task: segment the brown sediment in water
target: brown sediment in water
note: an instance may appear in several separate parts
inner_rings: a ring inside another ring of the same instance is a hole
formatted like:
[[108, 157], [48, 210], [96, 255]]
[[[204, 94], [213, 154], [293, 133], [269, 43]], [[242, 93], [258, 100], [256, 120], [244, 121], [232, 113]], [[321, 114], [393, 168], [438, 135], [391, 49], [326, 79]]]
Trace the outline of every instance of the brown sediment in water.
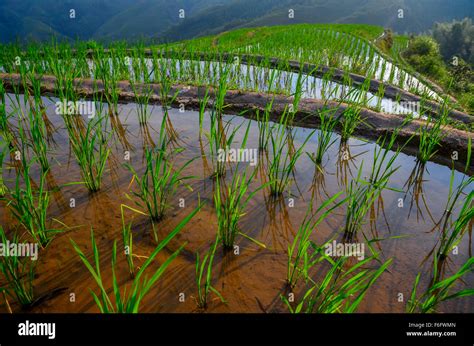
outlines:
[[[89, 258], [93, 258], [89, 231], [93, 227], [101, 258], [101, 268], [106, 287], [112, 295], [111, 255], [114, 239], [121, 245], [121, 224], [120, 205], [133, 203], [124, 195], [129, 192], [131, 174], [121, 165], [125, 143], [129, 143], [132, 153], [131, 164], [139, 171], [143, 170], [143, 151], [148, 143], [138, 122], [134, 104], [119, 105], [120, 116], [116, 120], [124, 131], [115, 132], [116, 145], [111, 146], [113, 160], [109, 161], [102, 188], [98, 193], [89, 194], [83, 185], [64, 185], [81, 179], [79, 169], [73, 158], [69, 157], [67, 136], [60, 116], [54, 114], [54, 100], [44, 100], [48, 115], [56, 130], [53, 135], [56, 145], [51, 147], [53, 157], [49, 185], [58, 187], [52, 195], [49, 216], [59, 220], [72, 228], [57, 236], [48, 247], [40, 252], [34, 284], [36, 296], [45, 298], [30, 309], [34, 312], [98, 312], [89, 290], [98, 291], [95, 282], [71, 246], [70, 239], [74, 240]], [[347, 165], [341, 166], [338, 158], [339, 150], [335, 144], [328, 153], [322, 177], [309, 158], [303, 156], [297, 163], [294, 183], [292, 189], [295, 206], [289, 207], [289, 194], [276, 201], [269, 198], [266, 190], [259, 191], [251, 201], [239, 225], [245, 233], [266, 245], [264, 249], [241, 237], [237, 239], [239, 254], [217, 252], [214, 267], [214, 285], [227, 301], [227, 305], [212, 299], [207, 312], [288, 312], [280, 297], [288, 292], [285, 284], [286, 272], [287, 246], [292, 241], [311, 199], [316, 204], [342, 190], [363, 162], [369, 163], [375, 144], [352, 139], [347, 143], [351, 159]], [[413, 189], [414, 195], [387, 190], [383, 195], [383, 205], [376, 208], [376, 222], [365, 225], [363, 231], [369, 236], [376, 238], [387, 238], [404, 235], [408, 237], [388, 239], [376, 244], [382, 260], [394, 257], [394, 262], [371, 289], [360, 307], [359, 312], [403, 312], [417, 273], [422, 270], [421, 287], [425, 287], [429, 281], [430, 265], [423, 260], [436, 244], [439, 234], [429, 232], [444, 210], [444, 202], [447, 197], [451, 170], [430, 161], [420, 174], [427, 206], [416, 194], [419, 188]], [[141, 305], [140, 312], [197, 312], [195, 301], [194, 268], [195, 252], [204, 253], [215, 239], [217, 223], [212, 201], [215, 181], [209, 177], [201, 151], [197, 112], [189, 111], [183, 114], [172, 108], [169, 117], [179, 134], [179, 143], [186, 149], [176, 160], [178, 165], [192, 158], [198, 157], [182, 174], [197, 176], [190, 182], [193, 192], [183, 187], [179, 189], [164, 220], [157, 225], [160, 240], [195, 208], [199, 200], [206, 202], [202, 209], [155, 260], [160, 263], [185, 243], [185, 249], [175, 260]], [[151, 224], [147, 217], [127, 212], [125, 220], [133, 222], [134, 254], [147, 257], [156, 248], [151, 236]], [[314, 231], [314, 241], [320, 244], [340, 232], [344, 219], [345, 208], [339, 208]], [[400, 168], [393, 177], [390, 186], [402, 188], [416, 168], [413, 157], [401, 153], [396, 163]], [[448, 270], [458, 268], [470, 255], [472, 240], [466, 236], [459, 246], [459, 255], [452, 257]], [[442, 306], [440, 312], [471, 312], [474, 308], [473, 299], [461, 299]], [[157, 138], [163, 113], [158, 106], [152, 112], [147, 127], [150, 138]], [[125, 258], [118, 253], [117, 276], [122, 290], [131, 283]], [[18, 227], [4, 201], [0, 201], [0, 222], [10, 233]], [[253, 121], [249, 135], [248, 148], [258, 146], [258, 131]], [[5, 170], [5, 180], [8, 187], [14, 187], [15, 170]], [[300, 144], [308, 129], [296, 128], [295, 143]], [[258, 173], [250, 188], [252, 192], [265, 181]], [[293, 290], [298, 298], [304, 292], [305, 284], [301, 283]], [[242, 122], [242, 118], [225, 115], [226, 120], [238, 124]], [[399, 196], [406, 198], [406, 207], [399, 209], [397, 205]], [[76, 198], [76, 208], [69, 208], [69, 198]], [[179, 208], [178, 198], [185, 198], [186, 208]], [[404, 293], [405, 303], [398, 302], [398, 293]], [[306, 149], [310, 152], [315, 150], [315, 143], [309, 143]], [[468, 276], [465, 284], [472, 288], [473, 278]], [[455, 171], [455, 181], [459, 181], [463, 174]], [[185, 293], [185, 302], [179, 302], [179, 293]], [[144, 258], [135, 258], [136, 265], [141, 266]], [[244, 130], [237, 134], [236, 141], [242, 140]], [[14, 311], [20, 311], [19, 306], [10, 301]], [[32, 170], [33, 178], [37, 179], [39, 171]], [[319, 269], [314, 275], [321, 275], [325, 269]], [[258, 161], [265, 167], [264, 156]], [[71, 294], [75, 294], [75, 302], [70, 301]], [[210, 155], [205, 145], [205, 155]], [[206, 117], [204, 127], [209, 125]], [[118, 136], [127, 137], [119, 141]]]
[[[412, 138], [409, 144], [402, 150], [414, 153], [418, 144], [419, 129], [427, 123], [420, 119], [416, 119], [403, 126], [404, 116], [400, 115], [377, 112], [367, 108], [362, 108], [361, 115], [363, 120], [356, 126], [355, 135], [371, 139], [375, 139], [385, 134], [389, 134], [397, 128], [402, 128], [396, 140], [403, 145], [408, 139]], [[273, 101], [272, 120], [277, 121], [288, 105], [293, 103], [293, 98], [288, 96], [236, 90], [228, 90], [225, 97], [226, 111], [243, 115], [250, 118], [254, 117], [256, 109], [263, 111], [268, 104]], [[452, 165], [451, 154], [457, 151], [458, 159], [455, 163], [459, 168], [463, 165], [459, 162], [465, 161], [468, 155], [469, 140], [473, 138], [473, 133], [465, 131], [447, 125], [442, 129], [443, 134], [435, 160], [446, 165]], [[307, 127], [317, 127], [319, 123], [319, 117], [315, 116], [317, 110], [328, 108], [337, 108], [336, 116], [343, 115], [349, 106], [347, 103], [304, 98], [300, 101], [294, 119], [296, 125]], [[183, 105], [189, 109], [199, 109], [200, 101], [208, 88], [211, 99], [215, 94], [214, 88], [210, 87], [183, 85], [174, 85], [169, 94], [178, 96], [174, 99], [174, 105]], [[94, 94], [101, 94], [105, 93], [102, 81], [89, 79], [75, 79], [74, 83], [78, 94], [85, 98], [92, 98]], [[128, 81], [119, 81], [117, 85], [119, 100], [123, 102], [134, 102], [135, 94]], [[7, 91], [11, 91], [15, 88], [23, 88], [22, 81], [19, 74], [0, 74], [1, 78]], [[160, 84], [143, 84], [136, 86], [137, 90], [143, 90], [152, 91], [149, 101], [150, 104], [160, 104]], [[41, 93], [54, 95], [56, 91], [56, 76], [41, 76]], [[465, 115], [472, 123], [473, 116]]]

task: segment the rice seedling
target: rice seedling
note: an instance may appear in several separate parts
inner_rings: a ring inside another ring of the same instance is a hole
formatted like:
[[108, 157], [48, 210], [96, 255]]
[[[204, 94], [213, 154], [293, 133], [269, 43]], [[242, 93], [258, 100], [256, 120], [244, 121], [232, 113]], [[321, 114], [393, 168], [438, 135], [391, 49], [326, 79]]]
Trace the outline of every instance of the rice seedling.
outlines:
[[0, 81], [0, 134], [3, 138], [4, 141], [8, 144], [12, 143], [14, 136], [10, 128], [10, 126], [8, 120], [9, 116], [6, 111], [6, 106], [5, 89], [3, 83], [3, 81]]
[[[474, 177], [470, 177], [462, 181], [454, 191], [454, 179], [455, 171], [452, 169], [449, 188], [448, 200], [446, 204], [445, 211], [440, 220], [435, 226], [440, 228], [441, 235], [439, 239], [439, 245], [436, 255], [439, 261], [446, 259], [449, 253], [458, 245], [459, 245], [464, 235], [468, 230], [474, 216], [474, 208], [472, 204], [474, 196], [474, 191], [469, 191], [466, 196], [466, 191], [471, 187], [474, 182]], [[465, 196], [460, 212], [453, 221], [454, 211], [457, 206], [459, 201], [464, 194]]]
[[28, 80], [32, 87], [32, 97], [28, 99], [30, 107], [29, 108], [29, 118], [30, 130], [36, 147], [38, 147], [37, 154], [40, 158], [43, 169], [50, 167], [44, 163], [46, 157], [47, 149], [46, 144], [42, 144], [41, 137], [45, 138], [48, 143], [55, 142], [51, 135], [55, 130], [54, 126], [47, 116], [47, 112], [42, 99], [41, 92], [42, 74], [35, 74], [37, 67], [34, 65], [32, 71], [28, 72]]
[[[130, 223], [122, 226], [122, 233], [123, 245], [127, 262], [129, 268], [129, 272], [132, 279], [133, 279], [135, 275], [134, 271], [133, 252], [133, 235], [131, 229], [132, 224]], [[123, 212], [122, 214], [122, 220], [123, 218]]]
[[52, 229], [47, 226], [47, 212], [50, 200], [50, 192], [46, 190], [45, 185], [47, 172], [43, 172], [39, 177], [39, 186], [35, 191], [34, 184], [30, 177], [30, 168], [33, 162], [28, 162], [26, 158], [25, 152], [23, 147], [21, 154], [22, 169], [16, 178], [15, 188], [11, 190], [7, 205], [15, 218], [33, 238], [37, 242], [43, 247], [46, 247], [57, 233], [62, 231], [56, 229]]
[[346, 219], [344, 231], [348, 237], [353, 237], [360, 229], [369, 210], [374, 203], [385, 189], [399, 192], [403, 192], [388, 186], [391, 177], [400, 168], [393, 166], [403, 147], [401, 145], [390, 157], [389, 154], [392, 150], [401, 127], [393, 131], [388, 140], [386, 136], [377, 141], [378, 148], [374, 148], [372, 166], [367, 181], [361, 180], [361, 175], [363, 167], [363, 162], [361, 165], [356, 179], [352, 180], [346, 193], [348, 197], [347, 204]]
[[8, 187], [4, 184], [3, 171], [3, 167], [4, 159], [6, 155], [9, 150], [6, 144], [4, 145], [0, 141], [0, 198], [5, 196], [8, 191]]
[[[34, 302], [33, 282], [35, 271], [35, 267], [32, 260], [28, 259], [22, 261], [19, 256], [15, 256], [0, 256], [0, 270], [5, 278], [7, 285], [4, 289], [8, 295], [15, 298], [22, 307], [28, 307]], [[5, 247], [10, 242], [6, 235], [2, 226], [0, 226], [0, 241]], [[17, 234], [15, 234], [12, 240], [12, 243], [21, 244]]]
[[204, 310], [208, 307], [209, 295], [212, 291], [221, 301], [225, 303], [225, 299], [223, 297], [212, 285], [212, 271], [215, 254], [217, 247], [217, 245], [220, 241], [218, 235], [216, 239], [211, 247], [201, 260], [198, 251], [196, 254], [195, 274], [195, 278], [197, 289], [197, 295], [196, 302], [199, 309]]
[[344, 233], [348, 238], [352, 238], [361, 228], [365, 218], [371, 206], [376, 200], [380, 194], [381, 190], [373, 188], [361, 180], [361, 176], [363, 164], [361, 164], [356, 178], [352, 180], [346, 192], [347, 196], [347, 204], [345, 222]]
[[218, 119], [222, 119], [224, 108], [225, 110], [225, 97], [227, 93], [228, 87], [228, 77], [231, 70], [227, 67], [221, 67], [223, 66], [221, 63], [220, 67], [218, 84], [215, 96], [214, 103], [214, 109], [215, 115]]
[[300, 147], [292, 154], [287, 150], [284, 154], [285, 147], [288, 143], [287, 125], [288, 121], [288, 113], [285, 111], [282, 116], [279, 124], [275, 126], [270, 137], [270, 141], [272, 150], [272, 156], [269, 163], [268, 175], [271, 195], [276, 196], [282, 195], [285, 190], [290, 184], [290, 179], [295, 167], [297, 161], [302, 154], [305, 146], [315, 132], [314, 130], [308, 135]]
[[157, 66], [158, 70], [158, 81], [160, 85], [159, 91], [160, 95], [160, 99], [166, 122], [166, 126], [165, 128], [171, 141], [175, 141], [179, 137], [178, 132], [174, 128], [169, 117], [169, 109], [178, 96], [179, 90], [175, 90], [174, 94], [172, 93], [173, 89], [173, 72], [170, 67], [168, 61], [162, 56]]
[[380, 84], [379, 88], [376, 94], [376, 97], [377, 103], [375, 107], [375, 110], [379, 112], [382, 111], [382, 100], [385, 93], [385, 86], [384, 84]]
[[171, 74], [171, 70], [168, 69], [168, 65], [167, 60], [162, 58], [160, 61], [159, 70], [160, 98], [165, 115], [168, 115], [168, 110], [170, 106], [174, 101], [178, 94], [177, 90], [173, 95], [172, 92], [173, 80]]
[[303, 85], [306, 78], [302, 72], [303, 71], [300, 71], [297, 78], [295, 88], [295, 90], [293, 94], [293, 102], [291, 106], [290, 119], [290, 124], [293, 119], [298, 109], [299, 105], [300, 102], [304, 92]]
[[27, 113], [28, 115], [28, 122], [30, 127], [30, 131], [29, 131], [31, 139], [29, 142], [29, 144], [32, 148], [40, 165], [43, 172], [49, 171], [50, 165], [48, 159], [48, 147], [46, 139], [47, 135], [46, 128], [45, 124], [38, 108], [34, 111], [30, 109]]
[[311, 242], [310, 238], [318, 225], [331, 214], [331, 212], [344, 203], [344, 200], [337, 202], [336, 201], [343, 192], [339, 192], [326, 200], [317, 209], [313, 214], [313, 206], [311, 202], [303, 220], [292, 242], [288, 247], [287, 276], [286, 280], [290, 288], [295, 287], [298, 281], [302, 276], [307, 279], [309, 274], [309, 269], [313, 267], [317, 261], [323, 260], [321, 257], [317, 258], [318, 253], [310, 253], [311, 246]]
[[214, 196], [214, 201], [218, 223], [218, 233], [223, 245], [224, 251], [232, 250], [234, 246], [236, 236], [241, 235], [251, 240], [261, 246], [265, 247], [264, 245], [251, 238], [241, 231], [238, 225], [240, 218], [245, 215], [245, 209], [250, 200], [253, 198], [258, 191], [265, 187], [264, 184], [252, 192], [247, 194], [249, 187], [255, 176], [257, 170], [254, 170], [248, 177], [246, 169], [243, 173], [235, 173], [230, 184], [227, 188], [220, 189], [220, 181], [217, 181]]
[[112, 274], [113, 297], [109, 297], [108, 291], [104, 286], [100, 266], [100, 256], [94, 236], [93, 230], [91, 230], [91, 243], [93, 254], [93, 262], [89, 261], [86, 256], [76, 243], [71, 239], [73, 247], [83, 263], [91, 274], [100, 291], [99, 295], [90, 290], [94, 300], [101, 313], [138, 313], [141, 303], [168, 267], [173, 260], [177, 257], [184, 247], [184, 245], [174, 252], [162, 263], [158, 267], [149, 278], [145, 273], [157, 256], [197, 213], [200, 208], [197, 208], [180, 222], [159, 244], [141, 267], [134, 278], [129, 290], [120, 291], [118, 281], [116, 276], [117, 254], [116, 240], [113, 245], [111, 266]]
[[77, 71], [74, 65], [70, 50], [65, 45], [57, 49], [51, 49], [49, 53], [46, 57], [47, 62], [53, 74], [56, 78], [55, 83], [55, 94], [59, 97], [60, 101], [65, 102], [71, 101], [73, 102], [77, 100], [78, 96], [75, 87], [74, 79], [77, 75]]
[[419, 139], [418, 158], [423, 165], [430, 160], [437, 152], [441, 141], [445, 136], [444, 132], [444, 128], [449, 112], [447, 105], [447, 99], [442, 106], [441, 115], [438, 119], [433, 119], [430, 113], [428, 117], [423, 126], [420, 126], [419, 131]]
[[103, 117], [97, 117], [88, 122], [85, 130], [74, 124], [74, 121], [68, 121], [66, 128], [68, 132], [70, 145], [80, 168], [83, 181], [79, 184], [84, 184], [90, 192], [96, 192], [100, 190], [107, 160], [110, 154], [110, 150], [108, 147], [109, 136], [104, 135], [102, 125]]
[[468, 140], [467, 152], [466, 159], [465, 172], [467, 172], [470, 166], [472, 153], [472, 140], [470, 136]]
[[361, 113], [362, 110], [360, 106], [356, 104], [350, 104], [342, 115], [343, 119], [341, 122], [341, 139], [340, 139], [342, 143], [346, 143], [353, 134], [358, 126], [362, 120]]
[[102, 48], [97, 50], [96, 50], [93, 59], [94, 68], [93, 72], [95, 81], [99, 80], [102, 81], [103, 86], [106, 99], [109, 106], [109, 109], [112, 114], [118, 115], [118, 102], [119, 98], [118, 85], [118, 77], [119, 69], [115, 68], [111, 68], [110, 64], [110, 60], [105, 56]]
[[273, 100], [268, 104], [266, 106], [262, 117], [259, 110], [256, 111], [256, 117], [259, 134], [259, 150], [268, 150], [268, 145], [270, 138], [271, 133], [270, 120], [270, 115], [273, 105]]
[[[386, 189], [390, 178], [400, 167], [394, 167], [395, 162], [400, 153], [407, 144], [412, 140], [413, 136], [410, 137], [404, 144], [399, 146], [395, 149], [394, 147], [401, 128], [411, 120], [407, 118], [403, 121], [402, 125], [394, 130], [390, 136], [385, 135], [377, 140], [376, 146], [373, 151], [373, 157], [371, 169], [368, 182], [372, 188], [381, 191]], [[393, 155], [389, 156], [392, 151]]]
[[326, 109], [319, 112], [320, 126], [320, 132], [318, 136], [317, 145], [317, 149], [316, 153], [312, 154], [307, 154], [311, 159], [317, 166], [321, 166], [323, 162], [324, 155], [331, 146], [336, 142], [336, 138], [334, 136], [334, 131], [336, 126], [338, 122], [334, 115], [338, 108], [337, 107], [333, 109]]
[[126, 257], [130, 275], [132, 279], [135, 277], [135, 269], [133, 259], [134, 255], [133, 248], [133, 235], [131, 229], [132, 223], [125, 224], [124, 207], [132, 211], [146, 216], [147, 215], [137, 210], [126, 205], [122, 204], [121, 207], [122, 232], [122, 236], [124, 252]]
[[[208, 139], [211, 159], [213, 170], [212, 177], [217, 178], [226, 176], [226, 158], [224, 158], [219, 154], [231, 147], [235, 137], [243, 123], [231, 129], [232, 125], [231, 121], [226, 121], [217, 115], [220, 114], [213, 109], [210, 114], [210, 131], [205, 134]], [[244, 139], [243, 148], [250, 129], [250, 124], [249, 122]]]
[[153, 93], [153, 89], [147, 85], [146, 87], [140, 88], [133, 81], [129, 81], [134, 94], [135, 100], [137, 107], [137, 112], [140, 125], [141, 124], [146, 124], [150, 115], [149, 105], [151, 96]]
[[361, 261], [344, 271], [344, 267], [349, 258], [343, 257], [335, 261], [330, 261], [331, 267], [324, 277], [313, 285], [310, 289], [306, 291], [300, 301], [293, 308], [286, 297], [281, 297], [289, 309], [291, 313], [350, 313], [355, 312], [365, 296], [368, 290], [374, 285], [376, 281], [388, 267], [391, 263], [392, 259], [386, 260], [377, 270], [364, 269], [364, 266], [377, 259], [373, 256]]
[[204, 119], [205, 111], [206, 113], [206, 108], [208, 105], [210, 97], [209, 92], [209, 88], [206, 88], [205, 94], [204, 94], [203, 98], [200, 99], [199, 104], [199, 123], [200, 135], [202, 132], [202, 128]]
[[[466, 274], [471, 273], [474, 269], [474, 257], [470, 257], [461, 267], [456, 273], [442, 280], [436, 280], [421, 294], [419, 296], [417, 292], [420, 281], [421, 273], [418, 274], [415, 279], [410, 298], [407, 304], [406, 311], [409, 313], [431, 313], [436, 312], [439, 305], [444, 302], [454, 299], [464, 297], [469, 297], [474, 295], [474, 289], [470, 288], [465, 289], [452, 293], [455, 286]], [[434, 256], [434, 262], [433, 271], [434, 277], [438, 277], [438, 260], [436, 256]]]
[[148, 214], [153, 221], [161, 221], [165, 214], [166, 210], [170, 207], [169, 201], [173, 196], [180, 185], [192, 176], [182, 176], [183, 171], [194, 159], [189, 160], [176, 170], [171, 161], [171, 156], [182, 151], [182, 149], [168, 150], [168, 138], [165, 132], [165, 124], [166, 118], [164, 117], [162, 122], [159, 141], [156, 149], [146, 149], [145, 154], [145, 170], [143, 174], [139, 174], [129, 163], [126, 166], [132, 174], [139, 191], [132, 194], [139, 198], [140, 202], [136, 202], [139, 206], [147, 210]]

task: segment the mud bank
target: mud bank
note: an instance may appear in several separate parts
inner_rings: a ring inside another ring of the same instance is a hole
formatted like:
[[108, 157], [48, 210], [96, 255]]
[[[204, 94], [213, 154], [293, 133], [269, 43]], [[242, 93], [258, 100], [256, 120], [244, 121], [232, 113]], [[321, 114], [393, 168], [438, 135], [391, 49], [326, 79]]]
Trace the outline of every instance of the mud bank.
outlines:
[[[376, 139], [385, 134], [390, 134], [397, 128], [403, 126], [397, 138], [399, 143], [403, 144], [413, 135], [410, 145], [403, 149], [413, 154], [418, 143], [418, 129], [426, 124], [424, 120], [413, 120], [410, 124], [403, 125], [404, 116], [378, 112], [362, 107], [361, 116], [363, 121], [358, 124], [355, 135], [370, 139]], [[256, 110], [264, 111], [266, 105], [273, 100], [271, 119], [277, 121], [287, 106], [293, 102], [293, 98], [287, 96], [253, 92], [246, 92], [235, 90], [229, 90], [225, 96], [226, 111], [235, 114], [241, 114], [248, 118], [254, 119]], [[457, 150], [459, 168], [463, 166], [467, 156], [469, 139], [474, 137], [472, 133], [454, 128], [447, 125], [444, 130], [444, 136], [440, 143], [438, 154], [435, 161], [445, 164], [451, 164], [451, 154]], [[318, 110], [328, 107], [337, 107], [336, 116], [343, 116], [349, 105], [345, 103], [312, 99], [301, 99], [294, 120], [296, 125], [303, 127], [317, 127], [319, 123], [319, 118], [316, 114]], [[185, 108], [198, 109], [200, 100], [204, 97], [207, 87], [200, 87], [185, 85], [174, 85], [169, 96], [177, 94], [173, 105], [184, 105]], [[78, 94], [83, 98], [90, 99], [96, 94], [104, 94], [105, 90], [102, 81], [95, 81], [91, 79], [76, 79], [74, 83]], [[118, 81], [117, 85], [120, 102], [135, 102], [135, 95], [128, 81]], [[11, 92], [16, 88], [22, 89], [22, 82], [19, 74], [0, 74], [6, 90]], [[41, 89], [42, 94], [56, 95], [56, 76], [42, 76]], [[160, 94], [160, 84], [150, 84], [145, 87], [153, 91], [151, 95], [149, 103], [154, 104], [161, 103]], [[215, 94], [214, 88], [208, 88], [212, 100]], [[138, 85], [137, 90], [144, 90], [145, 85]]]

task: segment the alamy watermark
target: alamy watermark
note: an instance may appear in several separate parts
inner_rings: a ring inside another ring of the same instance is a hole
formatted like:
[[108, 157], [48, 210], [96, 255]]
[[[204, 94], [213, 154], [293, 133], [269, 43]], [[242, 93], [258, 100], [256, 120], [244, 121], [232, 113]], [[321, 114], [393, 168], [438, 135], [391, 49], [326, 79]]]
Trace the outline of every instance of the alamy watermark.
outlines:
[[94, 118], [96, 114], [96, 107], [94, 102], [90, 101], [71, 101], [63, 100], [61, 101], [57, 101], [55, 105], [56, 106], [55, 113], [59, 115], [79, 115], [86, 116], [90, 119]]
[[6, 243], [0, 243], [0, 257], [30, 257], [32, 261], [36, 261], [38, 258], [38, 243], [17, 243], [11, 242], [7, 239]]
[[258, 161], [258, 149], [242, 149], [228, 148], [224, 149], [220, 148], [222, 149], [218, 149], [218, 162], [231, 162], [235, 163], [240, 162], [248, 162], [252, 166], [256, 166]]
[[402, 101], [396, 102], [392, 100], [386, 100], [388, 101], [384, 104], [383, 104], [382, 108], [386, 113], [395, 114], [413, 114], [415, 115], [420, 114], [421, 106], [420, 107], [420, 102], [414, 101]]
[[365, 243], [338, 243], [334, 240], [333, 242], [325, 245], [325, 255], [332, 257], [356, 257], [360, 261], [365, 259]]
[[18, 323], [18, 336], [45, 336], [49, 339], [55, 339], [56, 324], [49, 322], [40, 323], [36, 322], [31, 322], [27, 320], [23, 323]]

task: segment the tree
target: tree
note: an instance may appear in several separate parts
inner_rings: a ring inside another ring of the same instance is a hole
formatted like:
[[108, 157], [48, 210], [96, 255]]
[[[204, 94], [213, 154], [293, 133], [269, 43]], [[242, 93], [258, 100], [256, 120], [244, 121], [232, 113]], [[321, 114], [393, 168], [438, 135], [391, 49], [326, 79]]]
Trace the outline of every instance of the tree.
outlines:
[[445, 71], [441, 57], [438, 43], [432, 38], [428, 36], [416, 36], [414, 39], [410, 40], [407, 50], [403, 54], [403, 55], [407, 62], [411, 65], [419, 72], [435, 78], [440, 79], [444, 77]]
[[460, 21], [454, 21], [450, 23], [436, 23], [433, 29], [433, 37], [439, 44], [440, 48], [440, 52], [444, 60], [449, 63], [453, 62], [453, 57], [461, 58], [472, 66], [474, 66], [474, 24], [470, 18], [466, 18]]

